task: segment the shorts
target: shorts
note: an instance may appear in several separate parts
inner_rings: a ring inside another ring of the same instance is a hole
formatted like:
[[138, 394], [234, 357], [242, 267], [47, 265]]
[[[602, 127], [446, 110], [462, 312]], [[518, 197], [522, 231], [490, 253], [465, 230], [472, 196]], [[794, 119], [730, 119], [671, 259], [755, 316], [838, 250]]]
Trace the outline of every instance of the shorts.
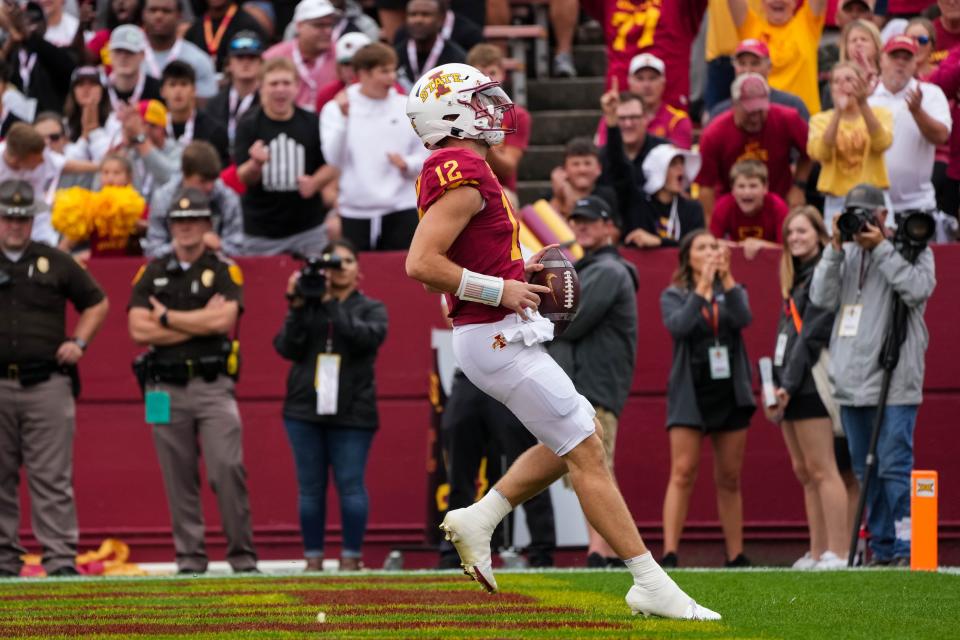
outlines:
[[830, 418], [829, 413], [817, 393], [811, 393], [792, 397], [784, 412], [783, 419], [790, 421], [803, 420], [821, 418]]
[[459, 326], [454, 328], [453, 349], [458, 365], [471, 382], [490, 396], [504, 404], [539, 441], [559, 456], [565, 455], [595, 432], [595, 410], [587, 400], [577, 392], [571, 380], [547, 352], [541, 343], [526, 347], [523, 342], [506, 343], [501, 333], [507, 327], [519, 322], [519, 317], [512, 313], [501, 321]]
[[618, 429], [618, 418], [616, 414], [600, 406], [595, 406], [596, 417], [600, 424], [603, 432], [602, 439], [605, 455], [605, 459], [609, 470], [613, 472], [616, 440]]

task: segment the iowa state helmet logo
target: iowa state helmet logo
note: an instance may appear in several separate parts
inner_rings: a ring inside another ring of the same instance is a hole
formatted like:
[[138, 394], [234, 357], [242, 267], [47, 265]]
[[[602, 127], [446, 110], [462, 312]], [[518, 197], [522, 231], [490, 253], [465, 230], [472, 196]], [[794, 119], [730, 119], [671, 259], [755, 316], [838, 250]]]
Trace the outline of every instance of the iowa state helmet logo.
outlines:
[[460, 73], [454, 73], [444, 74], [442, 70], [428, 77], [428, 81], [419, 92], [419, 96], [422, 102], [426, 102], [431, 92], [437, 100], [442, 96], [452, 91], [447, 85], [454, 82], [462, 82], [462, 77]]

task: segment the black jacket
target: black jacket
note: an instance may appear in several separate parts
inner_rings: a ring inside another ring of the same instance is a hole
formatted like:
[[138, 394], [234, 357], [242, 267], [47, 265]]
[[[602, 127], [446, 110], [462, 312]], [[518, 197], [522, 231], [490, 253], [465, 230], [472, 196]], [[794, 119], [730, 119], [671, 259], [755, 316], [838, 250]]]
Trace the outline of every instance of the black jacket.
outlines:
[[777, 333], [787, 335], [787, 341], [782, 366], [774, 366], [774, 380], [792, 396], [816, 394], [817, 390], [811, 374], [811, 369], [820, 357], [820, 352], [829, 346], [835, 314], [831, 311], [815, 306], [809, 299], [809, 289], [815, 267], [819, 261], [819, 257], [804, 264], [797, 265], [795, 260], [795, 274], [791, 295], [801, 320], [802, 331], [798, 334], [788, 301], [781, 305], [781, 310]]
[[661, 144], [668, 144], [669, 141], [647, 133], [642, 146], [636, 157], [632, 161], [627, 157], [620, 128], [607, 126], [607, 143], [601, 151], [602, 172], [599, 182], [614, 188], [623, 220], [623, 233], [628, 233], [639, 226], [640, 207], [646, 196], [644, 191], [645, 177], [642, 168], [643, 162], [650, 150]]
[[78, 63], [71, 49], [58, 47], [44, 40], [43, 35], [35, 34], [25, 40], [21, 46], [28, 56], [36, 55], [35, 62], [29, 75], [29, 84], [26, 91], [21, 74], [20, 59], [17, 48], [12, 49], [8, 58], [10, 73], [8, 80], [28, 97], [37, 99], [37, 114], [46, 111], [62, 112], [70, 84], [71, 75]]
[[[283, 411], [283, 417], [340, 427], [377, 429], [378, 423], [374, 367], [377, 353], [386, 336], [388, 323], [386, 307], [382, 302], [368, 298], [356, 290], [342, 303], [334, 300], [321, 304], [309, 304], [289, 311], [283, 327], [274, 340], [275, 349], [284, 358], [293, 362], [287, 381], [287, 390]], [[321, 415], [316, 414], [317, 397], [314, 384], [318, 355], [326, 352], [328, 336], [332, 336], [332, 352], [341, 356], [337, 415]]]
[[[664, 204], [658, 200], [653, 195], [643, 199], [638, 211], [637, 226], [659, 237], [660, 224], [657, 222], [669, 220], [672, 204]], [[704, 215], [702, 205], [697, 201], [680, 196], [677, 201], [677, 212], [680, 228], [679, 236], [682, 240], [684, 235], [693, 230], [705, 227]], [[678, 246], [679, 242], [671, 238], [661, 237], [662, 242], [661, 246], [670, 247]]]
[[620, 256], [615, 247], [609, 246], [595, 250], [577, 262], [575, 266], [581, 285], [581, 298], [578, 312], [573, 321], [563, 334], [550, 343], [548, 351], [571, 378], [578, 392], [585, 396], [592, 405], [602, 407], [617, 415], [621, 414], [632, 384], [636, 357], [638, 318], [636, 296], [638, 281], [636, 267]]

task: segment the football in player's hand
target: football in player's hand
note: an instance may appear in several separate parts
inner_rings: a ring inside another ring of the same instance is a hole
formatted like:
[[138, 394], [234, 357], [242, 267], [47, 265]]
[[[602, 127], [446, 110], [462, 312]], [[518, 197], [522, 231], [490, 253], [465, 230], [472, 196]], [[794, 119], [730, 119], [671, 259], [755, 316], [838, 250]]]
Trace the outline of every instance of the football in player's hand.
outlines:
[[572, 264], [558, 248], [549, 248], [539, 262], [545, 267], [532, 275], [532, 283], [550, 288], [551, 292], [547, 294], [540, 294], [539, 312], [554, 323], [556, 336], [562, 334], [573, 319], [578, 308], [580, 296], [580, 286], [577, 274]]

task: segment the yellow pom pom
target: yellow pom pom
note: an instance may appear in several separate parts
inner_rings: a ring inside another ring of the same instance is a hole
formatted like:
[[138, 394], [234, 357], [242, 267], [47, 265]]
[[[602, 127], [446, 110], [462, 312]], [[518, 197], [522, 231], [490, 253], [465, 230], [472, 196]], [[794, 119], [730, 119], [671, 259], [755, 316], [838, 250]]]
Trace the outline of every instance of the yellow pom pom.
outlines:
[[56, 192], [51, 213], [51, 222], [54, 228], [73, 242], [83, 241], [89, 236], [93, 228], [91, 221], [91, 213], [90, 206], [93, 193], [86, 189], [79, 187], [73, 187]]
[[93, 209], [93, 224], [100, 238], [124, 239], [130, 236], [135, 230], [137, 222], [141, 217], [146, 205], [144, 198], [131, 186], [107, 186], [95, 195]]

